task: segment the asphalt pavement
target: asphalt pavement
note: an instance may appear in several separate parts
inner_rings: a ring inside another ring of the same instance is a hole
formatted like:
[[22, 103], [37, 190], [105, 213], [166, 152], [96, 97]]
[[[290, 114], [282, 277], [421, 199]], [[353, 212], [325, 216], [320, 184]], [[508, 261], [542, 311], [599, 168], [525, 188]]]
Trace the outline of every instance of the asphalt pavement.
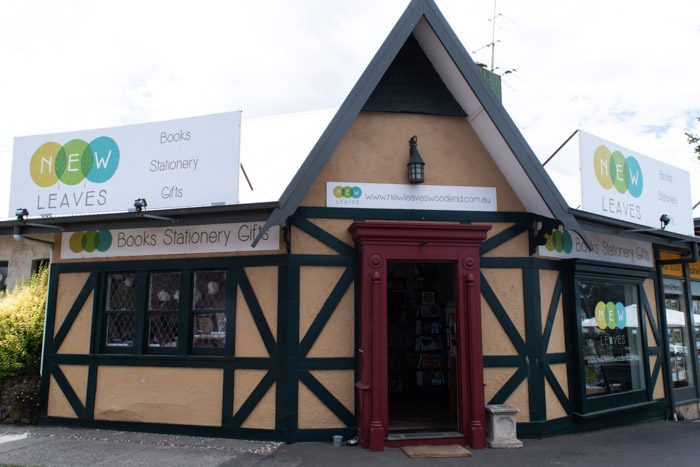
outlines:
[[448, 459], [410, 459], [399, 449], [388, 449], [382, 452], [373, 452], [357, 447], [333, 447], [332, 442], [287, 444], [265, 441], [253, 441], [64, 427], [0, 425], [0, 465], [53, 466], [191, 466], [203, 467], [216, 466], [388, 466], [401, 465], [424, 466], [442, 465], [449, 466], [591, 466], [612, 465], [619, 467], [699, 465], [700, 455], [700, 423], [661, 421], [645, 423], [569, 435], [556, 436], [542, 439], [525, 439], [523, 449], [493, 449], [471, 450], [473, 457]]

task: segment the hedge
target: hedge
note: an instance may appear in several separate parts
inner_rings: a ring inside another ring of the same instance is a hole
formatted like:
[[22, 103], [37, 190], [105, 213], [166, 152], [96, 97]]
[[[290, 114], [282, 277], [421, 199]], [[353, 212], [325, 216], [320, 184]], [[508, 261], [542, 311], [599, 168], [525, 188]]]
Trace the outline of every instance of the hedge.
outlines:
[[40, 362], [48, 282], [48, 267], [41, 269], [13, 289], [5, 292], [0, 292], [0, 381], [10, 376], [20, 375], [29, 372], [38, 372]]

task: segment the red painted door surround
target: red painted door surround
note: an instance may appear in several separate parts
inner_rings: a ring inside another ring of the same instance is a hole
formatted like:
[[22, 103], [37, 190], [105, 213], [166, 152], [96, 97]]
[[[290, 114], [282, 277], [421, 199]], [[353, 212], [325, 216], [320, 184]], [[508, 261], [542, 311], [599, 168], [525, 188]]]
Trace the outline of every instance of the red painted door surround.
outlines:
[[[458, 395], [459, 403], [458, 428], [463, 437], [458, 440], [475, 448], [485, 447], [485, 413], [480, 296], [480, 247], [491, 225], [440, 224], [410, 222], [377, 222], [363, 221], [353, 223], [350, 229], [360, 253], [360, 317], [359, 380], [356, 384], [358, 392], [358, 432], [361, 445], [374, 451], [381, 451], [387, 443], [388, 427], [387, 295], [387, 262], [398, 260], [431, 261], [449, 261], [456, 263], [456, 289], [455, 293], [458, 357]], [[446, 440], [420, 440], [424, 443], [446, 442]], [[391, 442], [396, 446], [402, 442]]]

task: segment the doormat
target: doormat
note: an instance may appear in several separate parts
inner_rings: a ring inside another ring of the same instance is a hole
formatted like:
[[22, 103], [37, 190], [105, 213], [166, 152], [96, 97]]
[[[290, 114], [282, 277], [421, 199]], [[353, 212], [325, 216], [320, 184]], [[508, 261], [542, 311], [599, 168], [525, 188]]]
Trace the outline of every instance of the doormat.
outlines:
[[413, 458], [448, 458], [471, 457], [472, 455], [470, 451], [459, 445], [420, 445], [416, 446], [405, 446], [401, 448], [408, 457]]

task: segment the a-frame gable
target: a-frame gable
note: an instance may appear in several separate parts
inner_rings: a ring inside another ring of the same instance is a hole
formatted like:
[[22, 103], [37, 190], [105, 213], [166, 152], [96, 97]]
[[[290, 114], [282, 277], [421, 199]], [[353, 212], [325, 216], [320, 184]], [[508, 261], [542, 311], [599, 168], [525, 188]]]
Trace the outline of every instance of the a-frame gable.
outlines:
[[354, 120], [370, 99], [402, 49], [413, 35], [437, 72], [443, 83], [468, 117], [469, 122], [528, 211], [557, 220], [567, 229], [576, 231], [588, 243], [585, 234], [576, 219], [570, 214], [566, 203], [508, 114], [493, 93], [455, 34], [432, 0], [412, 0], [304, 162], [281, 196], [278, 207], [273, 211], [254, 244], [269, 227], [284, 224], [287, 218], [294, 213]]

